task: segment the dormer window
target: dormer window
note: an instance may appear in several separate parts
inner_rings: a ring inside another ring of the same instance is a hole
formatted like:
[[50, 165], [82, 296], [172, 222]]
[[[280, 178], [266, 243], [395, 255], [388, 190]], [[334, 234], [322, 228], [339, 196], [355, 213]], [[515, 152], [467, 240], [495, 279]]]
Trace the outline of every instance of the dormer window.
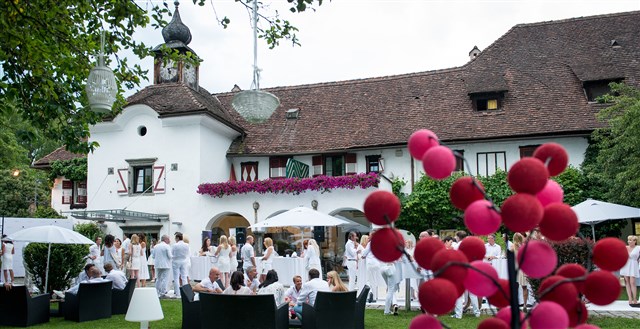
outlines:
[[478, 93], [470, 94], [470, 97], [473, 103], [474, 109], [479, 112], [492, 111], [501, 110], [504, 97], [504, 91], [499, 92], [494, 92]]
[[582, 84], [588, 101], [591, 102], [596, 102], [597, 98], [605, 95], [610, 93], [611, 91], [609, 84], [613, 82], [621, 82], [623, 79], [608, 79], [604, 80], [586, 81]]

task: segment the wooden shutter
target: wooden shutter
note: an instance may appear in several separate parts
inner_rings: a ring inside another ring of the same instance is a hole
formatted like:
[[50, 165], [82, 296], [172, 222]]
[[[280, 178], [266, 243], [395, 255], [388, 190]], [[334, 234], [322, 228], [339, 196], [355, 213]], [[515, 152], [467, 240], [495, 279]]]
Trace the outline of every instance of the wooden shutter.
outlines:
[[[258, 162], [244, 162], [242, 163], [241, 164], [241, 180], [244, 181], [257, 181], [258, 179]], [[271, 165], [271, 160], [270, 163]]]
[[348, 175], [356, 174], [357, 172], [357, 158], [356, 154], [351, 153], [347, 153], [346, 155], [345, 153], [345, 174]]
[[153, 168], [153, 192], [156, 193], [165, 193], [166, 191], [166, 174], [165, 167], [167, 167], [164, 164], [160, 165], [154, 165]]
[[313, 156], [312, 159], [313, 173], [313, 177], [319, 176], [324, 174], [323, 169], [323, 156], [319, 155], [320, 156]]
[[121, 168], [117, 170], [118, 174], [116, 178], [117, 178], [117, 184], [118, 188], [117, 193], [122, 194], [128, 194], [128, 186], [129, 172], [128, 168]]
[[271, 157], [270, 160], [270, 178], [282, 178], [286, 177], [286, 164], [287, 158], [283, 157]]
[[72, 204], [73, 198], [73, 181], [69, 180], [63, 180], [62, 183], [62, 204]]
[[86, 205], [87, 203], [87, 184], [86, 180], [81, 182], [76, 182], [77, 200], [77, 204], [81, 204]]

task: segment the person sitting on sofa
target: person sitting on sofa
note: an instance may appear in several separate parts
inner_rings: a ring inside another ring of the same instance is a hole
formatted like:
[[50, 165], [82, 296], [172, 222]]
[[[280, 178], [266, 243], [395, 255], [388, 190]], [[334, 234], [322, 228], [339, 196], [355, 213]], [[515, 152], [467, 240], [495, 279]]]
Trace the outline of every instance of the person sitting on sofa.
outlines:
[[112, 289], [123, 290], [125, 289], [128, 279], [127, 281], [126, 275], [122, 271], [115, 269], [111, 263], [107, 263], [104, 265], [104, 269], [107, 274], [106, 275], [105, 280], [112, 281], [113, 285]]
[[255, 293], [252, 290], [244, 285], [244, 276], [241, 271], [236, 271], [232, 273], [229, 287], [223, 292], [224, 294], [241, 295], [251, 295]]
[[317, 269], [311, 268], [308, 273], [309, 279], [310, 280], [303, 284], [300, 294], [298, 297], [297, 302], [294, 308], [296, 315], [299, 319], [302, 319], [302, 304], [306, 302], [312, 306], [315, 304], [316, 295], [318, 291], [330, 291], [328, 283], [320, 278], [320, 274]]
[[293, 277], [293, 281], [294, 285], [289, 288], [285, 293], [285, 301], [289, 303], [289, 310], [291, 319], [296, 317], [293, 307], [295, 306], [302, 287], [302, 280], [301, 276], [297, 275]]
[[83, 271], [79, 274], [79, 276], [75, 279], [74, 284], [78, 284], [79, 283], [90, 279], [90, 274], [89, 276], [90, 270], [91, 268], [95, 266], [95, 265], [91, 263], [92, 264], [86, 264]]
[[253, 266], [251, 266], [246, 269], [246, 273], [244, 275], [244, 281], [246, 286], [250, 288], [252, 292], [256, 293], [260, 284], [257, 274], [257, 269]]
[[261, 295], [266, 294], [273, 294], [275, 299], [276, 305], [280, 305], [284, 303], [284, 292], [285, 294], [284, 286], [278, 282], [278, 276], [276, 270], [269, 270], [263, 283], [259, 285], [259, 289], [257, 294]]
[[199, 300], [199, 293], [203, 292], [208, 293], [222, 293], [223, 291], [216, 281], [220, 278], [220, 270], [216, 267], [212, 267], [209, 272], [208, 277], [204, 279], [193, 287], [193, 291], [196, 293], [194, 297], [194, 301]]
[[64, 299], [64, 298], [67, 293], [76, 295], [78, 291], [79, 287], [81, 283], [94, 283], [107, 281], [109, 281], [102, 278], [100, 270], [95, 266], [94, 266], [90, 268], [89, 273], [89, 279], [82, 282], [78, 283], [67, 290], [67, 291], [63, 292], [55, 290], [52, 291], [59, 297]]

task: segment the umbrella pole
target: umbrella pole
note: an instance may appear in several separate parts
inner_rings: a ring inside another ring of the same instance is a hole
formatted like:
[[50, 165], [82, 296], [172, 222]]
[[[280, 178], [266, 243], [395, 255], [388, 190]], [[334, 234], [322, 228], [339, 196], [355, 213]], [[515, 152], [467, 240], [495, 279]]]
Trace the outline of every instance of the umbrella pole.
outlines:
[[50, 242], [48, 246], [47, 263], [46, 269], [45, 280], [44, 293], [47, 293], [48, 283], [49, 261], [50, 262], [51, 243]]
[[592, 229], [592, 237], [594, 242], [596, 241], [595, 232], [595, 224], [593, 224], [591, 225]]

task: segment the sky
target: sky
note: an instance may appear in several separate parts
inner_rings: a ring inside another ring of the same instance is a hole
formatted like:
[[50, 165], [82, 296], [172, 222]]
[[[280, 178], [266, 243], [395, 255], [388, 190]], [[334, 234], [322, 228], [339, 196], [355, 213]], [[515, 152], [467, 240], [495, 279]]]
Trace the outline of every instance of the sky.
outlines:
[[[517, 24], [530, 23], [620, 12], [640, 10], [640, 0], [331, 0], [325, 0], [317, 10], [294, 14], [288, 12], [289, 5], [286, 0], [262, 0], [273, 10], [279, 10], [283, 17], [299, 28], [298, 36], [301, 46], [293, 46], [284, 39], [276, 49], [269, 49], [264, 40], [259, 40], [258, 66], [261, 70], [260, 88], [300, 85], [412, 73], [462, 66], [470, 60], [468, 54], [475, 45], [482, 51]], [[236, 83], [242, 89], [251, 89], [253, 62], [253, 39], [249, 12], [233, 0], [210, 0], [202, 7], [193, 4], [191, 0], [183, 0], [179, 8], [182, 21], [190, 28], [193, 38], [189, 45], [203, 61], [200, 65], [200, 85], [212, 93], [230, 91]], [[133, 37], [151, 47], [164, 42], [160, 30], [148, 28], [136, 32]], [[149, 71], [148, 80], [141, 87], [151, 84], [153, 75], [153, 59], [147, 58], [138, 62]], [[230, 25], [226, 30], [216, 22], [216, 13], [218, 17], [227, 16], [232, 20]], [[148, 1], [136, 1], [143, 9]], [[125, 93], [130, 95], [136, 90]]]

